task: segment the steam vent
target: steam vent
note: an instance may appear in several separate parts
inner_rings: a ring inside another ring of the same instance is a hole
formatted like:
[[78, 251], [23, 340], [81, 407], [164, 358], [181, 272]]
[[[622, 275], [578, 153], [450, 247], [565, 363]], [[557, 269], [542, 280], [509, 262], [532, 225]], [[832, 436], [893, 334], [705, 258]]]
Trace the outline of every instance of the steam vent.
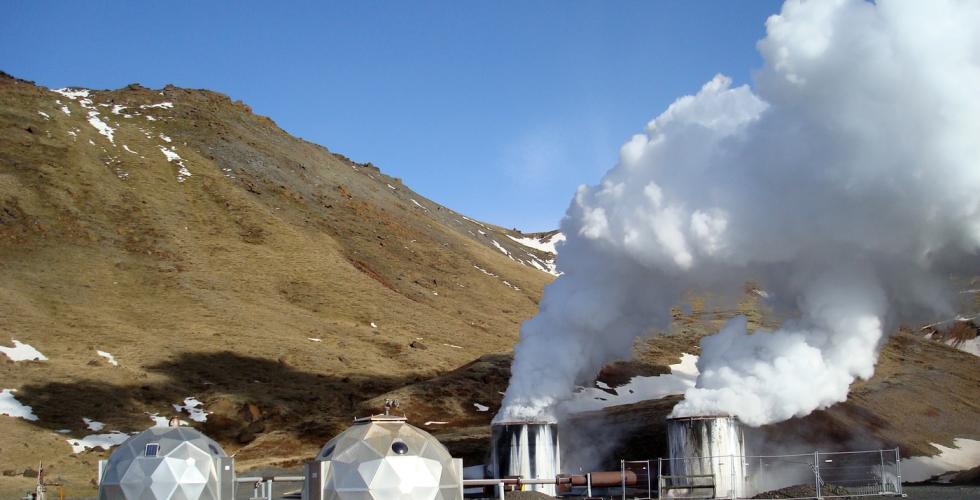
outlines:
[[318, 500], [358, 499], [363, 500], [463, 500], [462, 474], [462, 460], [452, 458], [447, 449], [435, 438], [426, 432], [407, 423], [405, 417], [384, 415], [356, 419], [355, 424], [325, 444], [313, 462], [307, 464], [305, 500]]
[[[557, 422], [545, 421], [518, 421], [494, 423], [491, 428], [491, 471], [494, 478], [502, 478], [519, 476], [526, 479], [553, 479], [560, 471], [560, 453]], [[545, 484], [541, 485], [530, 485], [528, 488], [553, 496], [557, 493], [554, 484]]]
[[724, 416], [698, 416], [690, 417], [671, 418], [667, 420], [667, 428], [669, 451], [670, 476], [680, 476], [681, 481], [698, 490], [713, 485], [715, 497], [742, 497], [745, 491], [744, 437], [741, 425], [734, 417]]
[[100, 462], [99, 500], [138, 499], [144, 500], [167, 499], [233, 500], [234, 496], [234, 481], [235, 477], [233, 458], [227, 456], [217, 443], [193, 428], [185, 427], [153, 427], [127, 440], [112, 453], [109, 459]]

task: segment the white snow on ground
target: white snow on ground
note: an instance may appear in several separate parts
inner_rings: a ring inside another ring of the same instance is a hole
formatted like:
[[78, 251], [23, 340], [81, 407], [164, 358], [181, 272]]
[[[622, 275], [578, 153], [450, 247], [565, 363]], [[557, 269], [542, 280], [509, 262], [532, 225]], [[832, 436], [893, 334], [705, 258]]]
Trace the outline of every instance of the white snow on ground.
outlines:
[[[72, 100], [78, 100], [79, 104], [85, 109], [89, 110], [88, 115], [88, 122], [101, 134], [108, 138], [113, 145], [114, 143], [114, 129], [98, 117], [100, 114], [96, 109], [89, 97], [89, 90], [64, 88], [62, 89], [54, 89], [53, 92], [60, 94]], [[63, 106], [61, 110], [70, 115], [68, 108]]]
[[120, 115], [121, 114], [125, 116], [125, 117], [129, 117], [131, 115], [121, 113], [122, 109], [126, 109], [126, 106], [115, 104], [117, 105], [113, 105], [111, 112], [116, 115]]
[[91, 419], [84, 417], [82, 419], [86, 426], [89, 430], [98, 431], [102, 430], [105, 426], [105, 424], [101, 422]]
[[61, 89], [52, 89], [51, 92], [57, 93], [66, 97], [70, 99], [74, 100], [80, 97], [83, 98], [87, 98], [90, 91], [85, 89], [59, 88]]
[[387, 187], [393, 190], [396, 190], [396, 187], [391, 185], [392, 184], [387, 184]]
[[138, 153], [128, 147], [129, 146], [124, 144], [123, 147], [126, 151], [133, 154], [138, 155]]
[[503, 247], [500, 243], [495, 240], [491, 240], [492, 244], [501, 252], [504, 254], [509, 256], [510, 254], [507, 250], [507, 249]]
[[179, 168], [177, 178], [178, 182], [183, 182], [192, 175], [183, 163], [183, 159], [173, 150], [160, 145], [159, 147], [161, 151], [165, 156], [169, 162], [176, 162]]
[[[114, 366], [119, 366], [118, 362], [111, 353], [103, 351], [97, 350], [97, 354], [102, 357], [107, 359], [108, 363]], [[97, 430], [99, 429], [94, 429]]]
[[156, 118], [152, 117], [154, 116], [147, 115], [146, 118], [149, 121], [156, 121]]
[[[980, 357], [980, 337], [975, 337], [975, 338], [959, 342], [955, 339], [948, 339], [942, 342], [949, 346]], [[931, 340], [933, 338], [933, 334], [929, 334], [924, 337]]]
[[424, 423], [425, 426], [436, 425], [444, 425], [449, 423], [445, 421], [428, 421]]
[[10, 340], [14, 343], [13, 347], [8, 347], [0, 346], [0, 351], [13, 361], [26, 361], [31, 360], [44, 361], [49, 359], [32, 346], [14, 339]]
[[162, 103], [155, 104], [149, 105], [141, 105], [140, 108], [142, 109], [161, 108], [170, 109], [174, 108], [172, 102], [164, 102]]
[[88, 116], [88, 122], [102, 135], [108, 138], [109, 141], [114, 145], [114, 129], [106, 123], [101, 120], [98, 116], [100, 113], [96, 111], [89, 111]]
[[320, 342], [323, 340], [320, 338], [316, 338], [308, 337], [308, 340], [314, 342]]
[[473, 265], [473, 267], [487, 275], [493, 277], [497, 277], [497, 275], [493, 273], [488, 271], [485, 269], [475, 265]]
[[475, 220], [474, 220], [462, 215], [459, 216], [463, 218], [463, 219], [478, 225], [484, 228], [488, 228], [485, 225]]
[[38, 114], [45, 118], [46, 119], [50, 119], [50, 116], [46, 113], [42, 111], [38, 111]]
[[562, 410], [574, 413], [598, 410], [607, 407], [659, 399], [669, 395], [683, 394], [688, 388], [693, 387], [698, 376], [697, 362], [698, 356], [684, 353], [679, 364], [670, 365], [671, 373], [659, 376], [647, 377], [638, 376], [631, 379], [628, 383], [613, 389], [618, 395], [614, 395], [600, 389], [604, 388], [609, 389], [608, 385], [597, 382], [599, 388], [591, 387], [582, 389], [575, 393], [575, 397], [562, 405]]
[[153, 423], [153, 427], [165, 427], [169, 425], [169, 419], [166, 417], [160, 416], [156, 413], [151, 414], [147, 414]]
[[193, 397], [186, 397], [183, 405], [177, 404], [172, 405], [176, 411], [181, 412], [186, 411], [189, 415], [191, 419], [197, 422], [206, 422], [208, 413], [203, 409], [203, 403]]
[[521, 289], [505, 280], [502, 280], [502, 283], [510, 288], [511, 288], [516, 291], [520, 291]]
[[489, 410], [489, 407], [481, 404], [480, 403], [476, 403], [474, 402], [473, 404], [478, 412], [485, 412]]
[[81, 130], [77, 129], [71, 129], [67, 131], [67, 135], [68, 134], [72, 136], [74, 140], [77, 140], [77, 132]]
[[962, 438], [954, 438], [954, 447], [950, 448], [934, 443], [930, 443], [935, 447], [940, 450], [940, 454], [931, 457], [921, 456], [902, 459], [901, 465], [902, 482], [917, 482], [926, 480], [941, 474], [969, 469], [980, 465], [980, 441]]
[[162, 134], [159, 134], [160, 139], [161, 139], [168, 143], [172, 142], [172, 139], [168, 136], [165, 135], [161, 133]]
[[0, 393], [0, 414], [32, 421], [37, 421], [38, 417], [33, 414], [32, 407], [23, 404], [16, 400], [13, 393], [16, 392], [16, 389], [3, 389]]
[[429, 210], [424, 206], [414, 199], [410, 199], [411, 202], [420, 208], [427, 211]]
[[378, 326], [373, 322], [371, 322], [370, 325], [373, 328], [378, 328]]
[[516, 238], [507, 234], [507, 237], [525, 246], [553, 254], [557, 254], [557, 250], [556, 245], [565, 240], [565, 236], [560, 232], [558, 232], [546, 239], [542, 240], [534, 238]]
[[104, 450], [108, 450], [112, 447], [121, 444], [131, 436], [125, 433], [116, 431], [106, 434], [95, 434], [86, 436], [80, 439], [66, 439], [72, 448], [72, 453], [76, 454], [92, 448], [100, 448]]
[[958, 349], [972, 354], [976, 356], [980, 356], [980, 337], [975, 337], [975, 338], [954, 344], [950, 342], [952, 341], [947, 341], [948, 344], [952, 345]]

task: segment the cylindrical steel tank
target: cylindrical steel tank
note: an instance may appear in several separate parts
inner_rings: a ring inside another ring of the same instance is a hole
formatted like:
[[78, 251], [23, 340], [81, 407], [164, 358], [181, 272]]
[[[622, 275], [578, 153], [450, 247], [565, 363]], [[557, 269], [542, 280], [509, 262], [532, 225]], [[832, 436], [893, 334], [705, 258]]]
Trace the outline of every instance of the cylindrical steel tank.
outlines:
[[[553, 479], [560, 471], [560, 450], [557, 423], [552, 421], [512, 421], [495, 423], [491, 427], [491, 472], [494, 478], [501, 478], [517, 476], [528, 479]], [[554, 483], [553, 484], [529, 485], [525, 488], [554, 496], [557, 492]]]
[[689, 485], [701, 494], [708, 488], [713, 488], [715, 497], [742, 497], [745, 491], [745, 461], [744, 436], [741, 425], [734, 417], [724, 416], [697, 416], [691, 417], [668, 418], [667, 429], [669, 449], [669, 465], [670, 483], [676, 486]]

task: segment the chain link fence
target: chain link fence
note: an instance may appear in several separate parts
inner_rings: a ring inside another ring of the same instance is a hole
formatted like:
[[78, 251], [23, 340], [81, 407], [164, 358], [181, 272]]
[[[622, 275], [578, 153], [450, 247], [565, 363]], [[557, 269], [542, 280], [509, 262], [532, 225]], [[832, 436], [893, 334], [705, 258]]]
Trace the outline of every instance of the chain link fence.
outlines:
[[822, 499], [870, 496], [902, 496], [899, 452], [897, 448], [884, 450], [761, 456], [726, 456], [620, 462], [624, 478], [628, 472], [636, 476], [635, 484], [622, 486], [622, 498], [649, 499], [657, 498], [696, 499], [728, 498], [733, 499], [774, 498]]

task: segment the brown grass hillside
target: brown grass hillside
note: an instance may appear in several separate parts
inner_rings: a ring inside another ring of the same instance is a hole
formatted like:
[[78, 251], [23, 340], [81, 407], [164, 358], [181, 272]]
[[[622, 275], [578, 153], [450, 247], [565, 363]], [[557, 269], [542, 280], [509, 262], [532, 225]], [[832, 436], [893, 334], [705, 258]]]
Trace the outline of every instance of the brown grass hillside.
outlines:
[[[485, 457], [490, 422], [505, 389], [520, 322], [532, 316], [550, 275], [538, 270], [552, 255], [520, 245], [507, 236], [549, 237], [551, 233], [527, 235], [473, 220], [425, 198], [371, 164], [363, 164], [291, 136], [244, 105], [216, 92], [168, 87], [156, 91], [136, 85], [72, 98], [0, 73], [0, 346], [16, 339], [40, 350], [49, 360], [12, 362], [0, 354], [0, 389], [16, 389], [16, 400], [33, 408], [37, 422], [0, 415], [0, 498], [18, 497], [34, 484], [28, 470], [43, 460], [50, 479], [63, 482], [70, 497], [93, 495], [97, 461], [109, 453], [98, 449], [73, 455], [66, 439], [89, 435], [82, 417], [106, 423], [104, 431], [135, 432], [151, 425], [150, 414], [173, 415], [174, 405], [193, 395], [211, 412], [206, 423], [192, 422], [234, 453], [240, 470], [302, 464], [355, 416], [379, 411], [385, 398], [398, 398], [411, 422], [432, 431], [469, 465]], [[824, 444], [902, 446], [905, 453], [932, 454], [930, 443], [950, 444], [955, 436], [980, 440], [980, 368], [974, 356], [906, 332], [893, 336], [883, 349], [874, 379], [856, 384], [848, 401], [807, 417], [757, 431], [759, 436], [810, 447]], [[704, 297], [692, 297], [687, 312], [677, 309], [670, 335], [637, 342], [635, 359], [609, 365], [596, 377], [614, 388], [636, 375], [660, 375], [685, 352], [697, 353], [698, 340], [736, 314], [746, 314], [753, 328], [776, 323], [749, 288], [736, 308], [721, 310]], [[596, 429], [616, 428], [628, 431], [606, 436], [593, 464], [662, 454], [664, 418], [678, 398], [670, 397], [582, 415], [563, 423], [563, 451], [596, 438]], [[112, 128], [112, 140], [93, 125], [92, 116]], [[95, 351], [110, 352], [120, 364], [114, 367]], [[182, 158], [170, 162], [165, 150]], [[491, 407], [481, 413], [473, 403]]]
[[[206, 427], [246, 464], [297, 460], [343, 427], [363, 400], [407, 384], [443, 374], [489, 352], [509, 352], [521, 321], [533, 315], [543, 286], [553, 278], [525, 263], [548, 256], [507, 239], [511, 231], [470, 220], [423, 197], [371, 165], [358, 163], [286, 134], [271, 121], [218, 93], [169, 87], [159, 91], [134, 85], [115, 91], [91, 91], [89, 104], [4, 75], [0, 79], [0, 345], [16, 339], [42, 351], [49, 361], [13, 363], [0, 355], [0, 387], [17, 389], [17, 400], [33, 407], [37, 423], [0, 415], [0, 470], [19, 473], [42, 459], [72, 487], [89, 489], [98, 450], [72, 456], [65, 438], [87, 435], [82, 416], [106, 423], [106, 430], [137, 431], [151, 424], [147, 413], [170, 414], [185, 397], [196, 396], [214, 413]], [[19, 492], [30, 480], [2, 476], [0, 497]], [[90, 111], [114, 129], [112, 142], [88, 121]], [[191, 175], [180, 182], [180, 166], [168, 160], [160, 147], [175, 151]], [[110, 366], [96, 351], [112, 352], [121, 366]], [[272, 435], [297, 443], [288, 450]]]

